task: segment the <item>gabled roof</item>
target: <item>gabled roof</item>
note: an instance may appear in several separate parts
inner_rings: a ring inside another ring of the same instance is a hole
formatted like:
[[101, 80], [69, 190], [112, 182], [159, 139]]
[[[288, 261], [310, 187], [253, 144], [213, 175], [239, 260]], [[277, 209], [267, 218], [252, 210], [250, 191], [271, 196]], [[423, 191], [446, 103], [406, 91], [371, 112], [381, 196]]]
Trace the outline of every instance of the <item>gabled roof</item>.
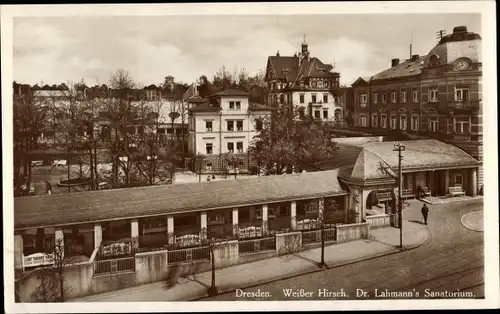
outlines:
[[166, 185], [62, 194], [45, 195], [14, 198], [14, 226], [15, 230], [98, 222], [113, 220], [119, 220], [181, 213], [191, 211], [197, 211], [255, 205], [267, 203], [347, 194], [342, 188], [337, 178], [337, 170], [330, 171], [249, 178], [241, 180], [227, 180], [210, 182]]
[[249, 96], [249, 93], [245, 91], [236, 89], [228, 89], [230, 90], [225, 90], [214, 94], [209, 97], [212, 97], [237, 96]]
[[371, 151], [366, 149], [362, 149], [352, 169], [350, 176], [351, 179], [360, 180], [371, 180], [378, 179], [395, 178], [396, 174], [384, 160], [375, 153]]
[[411, 76], [419, 75], [420, 74], [424, 64], [425, 56], [420, 56], [414, 61], [409, 59], [397, 65], [372, 76], [371, 81], [397, 78]]
[[368, 84], [370, 82], [371, 78], [372, 77], [365, 76], [363, 77], [359, 77], [350, 85], [353, 86], [354, 86], [358, 84]]

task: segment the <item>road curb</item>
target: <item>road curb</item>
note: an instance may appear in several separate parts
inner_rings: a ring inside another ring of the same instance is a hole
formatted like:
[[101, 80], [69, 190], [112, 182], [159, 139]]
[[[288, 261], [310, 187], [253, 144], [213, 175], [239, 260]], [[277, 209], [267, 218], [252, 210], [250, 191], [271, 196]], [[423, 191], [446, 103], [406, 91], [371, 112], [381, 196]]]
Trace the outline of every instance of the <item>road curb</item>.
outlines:
[[483, 211], [477, 211], [475, 212], [471, 212], [463, 215], [460, 220], [461, 223], [466, 229], [477, 232], [484, 232], [484, 230], [479, 230], [472, 227], [466, 223], [464, 222], [464, 218], [473, 214], [479, 213]]
[[[426, 242], [414, 247], [402, 250], [395, 248], [391, 249], [386, 252], [375, 254], [346, 262], [332, 265], [328, 265], [328, 269], [333, 269], [365, 261], [371, 260], [385, 256], [389, 256], [416, 248], [426, 243], [427, 239]], [[306, 272], [292, 274], [270, 280], [239, 287], [240, 288], [234, 288], [221, 290], [218, 295], [225, 294], [236, 291], [238, 289], [246, 289], [282, 280], [293, 278], [299, 276], [311, 274], [320, 272], [326, 269], [319, 268], [314, 270]], [[209, 295], [192, 299], [188, 301], [197, 301], [209, 298]]]

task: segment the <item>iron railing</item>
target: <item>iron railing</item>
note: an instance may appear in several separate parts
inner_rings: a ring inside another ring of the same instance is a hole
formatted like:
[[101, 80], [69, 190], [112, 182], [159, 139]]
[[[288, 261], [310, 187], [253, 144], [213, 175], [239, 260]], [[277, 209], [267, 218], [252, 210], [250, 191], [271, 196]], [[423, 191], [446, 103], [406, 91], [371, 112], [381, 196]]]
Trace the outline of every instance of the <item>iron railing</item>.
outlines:
[[93, 275], [110, 274], [120, 273], [127, 272], [131, 272], [135, 271], [135, 257], [129, 257], [125, 258], [113, 259], [93, 261]]
[[239, 241], [238, 243], [239, 249], [239, 253], [255, 252], [259, 251], [270, 250], [275, 250], [276, 248], [276, 241], [275, 237], [270, 237], [266, 238], [262, 238], [249, 240]]
[[172, 250], [167, 252], [167, 256], [168, 264], [180, 263], [185, 262], [189, 262], [197, 260], [210, 260], [210, 251], [208, 245], [203, 247], [198, 247], [182, 249]]

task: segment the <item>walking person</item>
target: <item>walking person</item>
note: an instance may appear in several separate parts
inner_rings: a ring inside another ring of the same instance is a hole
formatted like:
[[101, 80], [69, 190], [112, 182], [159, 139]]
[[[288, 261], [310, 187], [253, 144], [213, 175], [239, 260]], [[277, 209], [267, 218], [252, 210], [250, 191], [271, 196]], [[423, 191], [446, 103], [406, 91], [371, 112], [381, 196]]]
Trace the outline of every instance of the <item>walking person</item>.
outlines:
[[429, 209], [426, 204], [424, 204], [421, 210], [425, 225], [427, 225], [427, 224]]

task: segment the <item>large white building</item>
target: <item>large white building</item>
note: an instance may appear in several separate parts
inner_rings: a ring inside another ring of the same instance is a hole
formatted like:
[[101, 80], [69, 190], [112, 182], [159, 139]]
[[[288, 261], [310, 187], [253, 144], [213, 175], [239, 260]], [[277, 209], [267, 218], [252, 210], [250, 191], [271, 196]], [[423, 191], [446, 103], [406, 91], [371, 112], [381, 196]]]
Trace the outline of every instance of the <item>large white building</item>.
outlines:
[[207, 99], [202, 99], [196, 95], [187, 100], [190, 106], [188, 122], [189, 138], [189, 152], [195, 155], [203, 154], [204, 158], [201, 168], [203, 172], [218, 173], [235, 168], [242, 170], [247, 170], [249, 165], [248, 149], [254, 137], [263, 125], [263, 119], [270, 116], [272, 108], [249, 101], [249, 94], [244, 91], [231, 89], [214, 94]]
[[339, 122], [343, 121], [343, 108], [341, 100], [341, 95], [339, 91], [339, 82], [340, 74], [334, 71], [334, 66], [330, 64], [325, 64], [316, 57], [311, 57], [308, 48], [308, 44], [304, 41], [301, 47], [301, 52], [297, 53], [293, 56], [281, 56], [278, 51], [276, 55], [268, 57], [265, 80], [268, 85], [268, 90], [267, 105], [272, 106], [286, 105], [297, 106], [302, 109], [303, 113], [311, 116], [319, 120], [333, 122]]

